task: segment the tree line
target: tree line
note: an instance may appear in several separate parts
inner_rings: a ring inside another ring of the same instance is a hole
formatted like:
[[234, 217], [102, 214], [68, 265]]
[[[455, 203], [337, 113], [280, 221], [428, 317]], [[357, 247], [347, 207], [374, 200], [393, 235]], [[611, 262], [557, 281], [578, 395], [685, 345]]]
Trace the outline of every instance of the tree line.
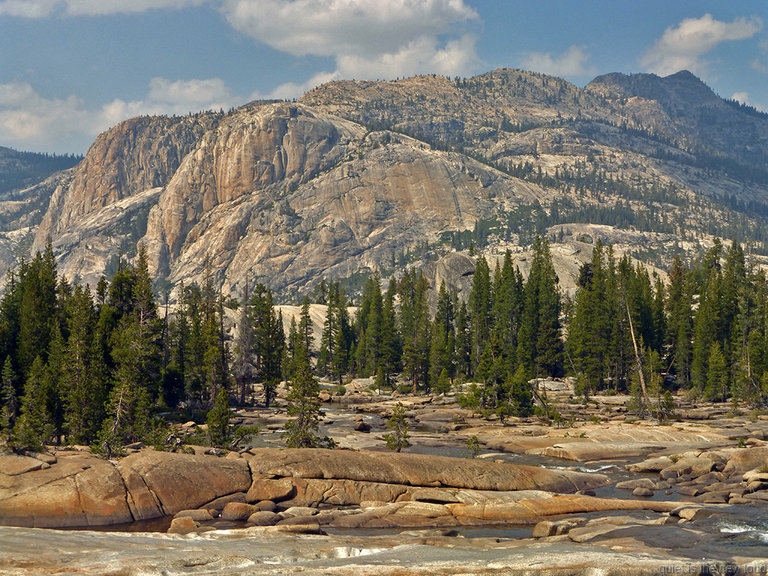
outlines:
[[[259, 391], [266, 407], [275, 401], [278, 384], [287, 380], [290, 420], [285, 441], [294, 446], [333, 445], [331, 440], [318, 437], [320, 376], [340, 385], [350, 376], [373, 377], [379, 392], [398, 388], [416, 393], [448, 393], [456, 382], [473, 382], [459, 397], [460, 402], [505, 416], [532, 414], [536, 400], [547, 416], [548, 404], [530, 383], [534, 378], [575, 376], [577, 393], [585, 398], [600, 392], [632, 392], [636, 411], [663, 416], [670, 408], [670, 391], [683, 390], [696, 399], [765, 405], [768, 400], [768, 282], [763, 271], [748, 265], [741, 245], [716, 243], [703, 257], [687, 264], [676, 256], [665, 280], [597, 241], [590, 261], [581, 267], [575, 297], [569, 298], [561, 291], [546, 238], [535, 237], [530, 273], [525, 279], [508, 251], [492, 270], [485, 257], [477, 257], [471, 291], [464, 299], [442, 285], [434, 292], [420, 271], [410, 269], [384, 286], [378, 274], [369, 276], [353, 314], [341, 282], [318, 283], [311, 298], [327, 308], [320, 342], [315, 344], [308, 297], [284, 334], [282, 314], [273, 305], [273, 293], [263, 285], [245, 286], [238, 301], [223, 296], [209, 271], [201, 284], [180, 284], [173, 312], [153, 294], [146, 253], [141, 246], [134, 265], [123, 263], [111, 279], [102, 278], [93, 293], [88, 286], [58, 276], [51, 245], [10, 274], [0, 305], [0, 430], [13, 447], [37, 449], [48, 443], [88, 444], [109, 456], [134, 441], [155, 441], [166, 432], [160, 414], [183, 410], [207, 414], [211, 443], [222, 444], [229, 440], [229, 405], [248, 405]], [[227, 309], [236, 312], [235, 330], [228, 330]]]

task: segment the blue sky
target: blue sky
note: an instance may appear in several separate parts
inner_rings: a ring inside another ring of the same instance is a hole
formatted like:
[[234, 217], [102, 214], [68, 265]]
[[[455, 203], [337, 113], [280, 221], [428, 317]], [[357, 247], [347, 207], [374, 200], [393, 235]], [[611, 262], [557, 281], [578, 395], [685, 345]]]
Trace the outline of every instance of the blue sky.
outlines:
[[177, 114], [236, 106], [260, 97], [293, 98], [319, 83], [335, 79], [392, 79], [424, 72], [466, 77], [500, 67], [522, 68], [557, 75], [583, 86], [597, 75], [611, 72], [669, 74], [689, 68], [723, 97], [731, 97], [768, 111], [768, 4], [763, 0], [732, 2], [700, 0], [552, 0], [539, 2], [510, 0], [0, 0], [0, 145], [33, 151], [84, 153], [97, 134], [124, 119], [141, 114]]

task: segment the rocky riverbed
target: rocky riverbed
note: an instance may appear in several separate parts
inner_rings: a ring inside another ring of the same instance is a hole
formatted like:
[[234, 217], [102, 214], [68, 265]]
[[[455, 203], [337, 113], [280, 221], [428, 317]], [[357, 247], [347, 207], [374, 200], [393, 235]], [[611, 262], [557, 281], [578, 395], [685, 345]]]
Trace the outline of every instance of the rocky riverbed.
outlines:
[[[535, 419], [495, 422], [460, 408], [448, 398], [383, 398], [353, 392], [326, 404], [323, 432], [337, 440], [340, 450], [290, 450], [276, 448], [286, 415], [280, 410], [243, 410], [236, 415], [243, 424], [259, 424], [262, 432], [250, 446], [223, 455], [177, 454], [137, 447], [120, 461], [104, 461], [83, 450], [52, 450], [46, 454], [0, 456], [0, 525], [0, 563], [11, 574], [86, 573], [123, 574], [226, 574], [319, 573], [382, 574], [591, 573], [598, 566], [606, 573], [653, 574], [668, 571], [749, 573], [768, 569], [768, 422], [761, 414], [733, 415], [721, 406], [683, 407], [678, 420], [664, 424], [631, 420], [617, 397], [584, 407], [562, 398], [561, 405], [568, 426], [547, 426]], [[397, 400], [407, 405], [413, 446], [401, 455], [382, 450], [385, 419]], [[469, 458], [465, 439], [476, 436], [482, 448], [477, 458]], [[38, 528], [84, 527], [108, 532], [42, 530]], [[570, 419], [569, 408], [582, 417]]]

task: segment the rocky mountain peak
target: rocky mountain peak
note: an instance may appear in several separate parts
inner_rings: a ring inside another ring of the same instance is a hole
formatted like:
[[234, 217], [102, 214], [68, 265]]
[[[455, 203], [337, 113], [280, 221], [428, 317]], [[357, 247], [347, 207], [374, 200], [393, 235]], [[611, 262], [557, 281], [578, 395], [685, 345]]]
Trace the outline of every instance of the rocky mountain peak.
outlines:
[[660, 77], [654, 74], [631, 74], [613, 73], [597, 77], [586, 86], [585, 90], [599, 93], [614, 98], [630, 98], [635, 97], [657, 101], [666, 108], [673, 108], [677, 111], [682, 111], [685, 107], [707, 105], [717, 105], [723, 101], [705, 84], [697, 77], [689, 71], [684, 70], [665, 77]]
[[264, 282], [287, 298], [307, 292], [321, 277], [354, 280], [378, 269], [384, 276], [412, 264], [423, 268], [467, 247], [494, 252], [524, 247], [538, 231], [559, 240], [568, 259], [583, 238], [628, 238], [627, 247], [663, 266], [671, 237], [726, 233], [718, 222], [728, 222], [729, 230], [760, 241], [768, 216], [768, 119], [723, 101], [695, 76], [685, 71], [663, 78], [649, 74], [610, 74], [597, 78], [583, 89], [558, 78], [503, 67], [469, 79], [427, 75], [387, 82], [335, 81], [316, 88], [295, 102], [255, 101], [227, 114], [207, 113], [184, 117], [144, 117], [126, 121], [98, 137], [82, 162], [68, 176], [37, 190], [51, 199], [36, 233], [34, 249], [41, 248], [50, 234], [62, 271], [94, 283], [118, 256], [131, 257], [139, 240], [147, 247], [153, 271], [172, 282], [201, 280], [207, 262], [224, 282], [225, 292], [236, 292], [245, 278]]

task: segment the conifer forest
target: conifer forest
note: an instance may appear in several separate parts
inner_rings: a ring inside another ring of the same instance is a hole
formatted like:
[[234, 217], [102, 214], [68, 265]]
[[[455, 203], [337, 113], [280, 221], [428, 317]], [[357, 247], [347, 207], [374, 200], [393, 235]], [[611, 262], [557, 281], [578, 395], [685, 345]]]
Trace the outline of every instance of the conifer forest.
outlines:
[[[288, 382], [287, 409], [293, 418], [284, 435], [288, 446], [321, 446], [333, 442], [318, 436], [320, 379], [341, 385], [351, 377], [373, 377], [377, 390], [437, 394], [452, 392], [457, 383], [466, 383], [458, 400], [464, 405], [500, 417], [538, 414], [553, 419], [546, 397], [531, 384], [539, 378], [574, 376], [576, 393], [585, 398], [597, 393], [631, 393], [634, 413], [664, 419], [671, 412], [672, 392], [698, 399], [762, 407], [768, 400], [768, 282], [764, 271], [753, 268], [739, 243], [716, 243], [703, 257], [687, 262], [676, 257], [664, 280], [626, 257], [616, 258], [610, 245], [594, 244], [591, 261], [581, 267], [576, 294], [571, 299], [559, 289], [547, 239], [536, 237], [531, 272], [525, 279], [508, 254], [493, 270], [482, 255], [476, 259], [471, 293], [464, 300], [442, 286], [430, 287], [420, 271], [412, 268], [399, 278], [369, 277], [354, 304], [339, 282], [321, 282], [312, 293], [312, 303], [327, 306], [321, 342], [314, 342], [308, 297], [304, 299], [301, 315], [285, 328], [271, 291], [258, 283], [243, 290], [239, 300], [224, 297], [210, 273], [202, 284], [177, 285], [174, 300], [154, 293], [145, 250], [140, 249], [134, 264], [122, 263], [112, 278], [102, 278], [94, 292], [87, 285], [59, 276], [51, 245], [11, 274], [0, 304], [0, 360], [3, 364], [0, 386], [0, 432], [16, 448], [39, 449], [45, 444], [88, 444], [105, 455], [119, 454], [124, 445], [138, 441], [162, 444], [168, 421], [206, 413], [210, 443], [227, 446], [234, 438], [228, 423], [231, 406], [275, 403], [279, 384]], [[436, 305], [430, 306], [429, 290], [437, 292]]]

